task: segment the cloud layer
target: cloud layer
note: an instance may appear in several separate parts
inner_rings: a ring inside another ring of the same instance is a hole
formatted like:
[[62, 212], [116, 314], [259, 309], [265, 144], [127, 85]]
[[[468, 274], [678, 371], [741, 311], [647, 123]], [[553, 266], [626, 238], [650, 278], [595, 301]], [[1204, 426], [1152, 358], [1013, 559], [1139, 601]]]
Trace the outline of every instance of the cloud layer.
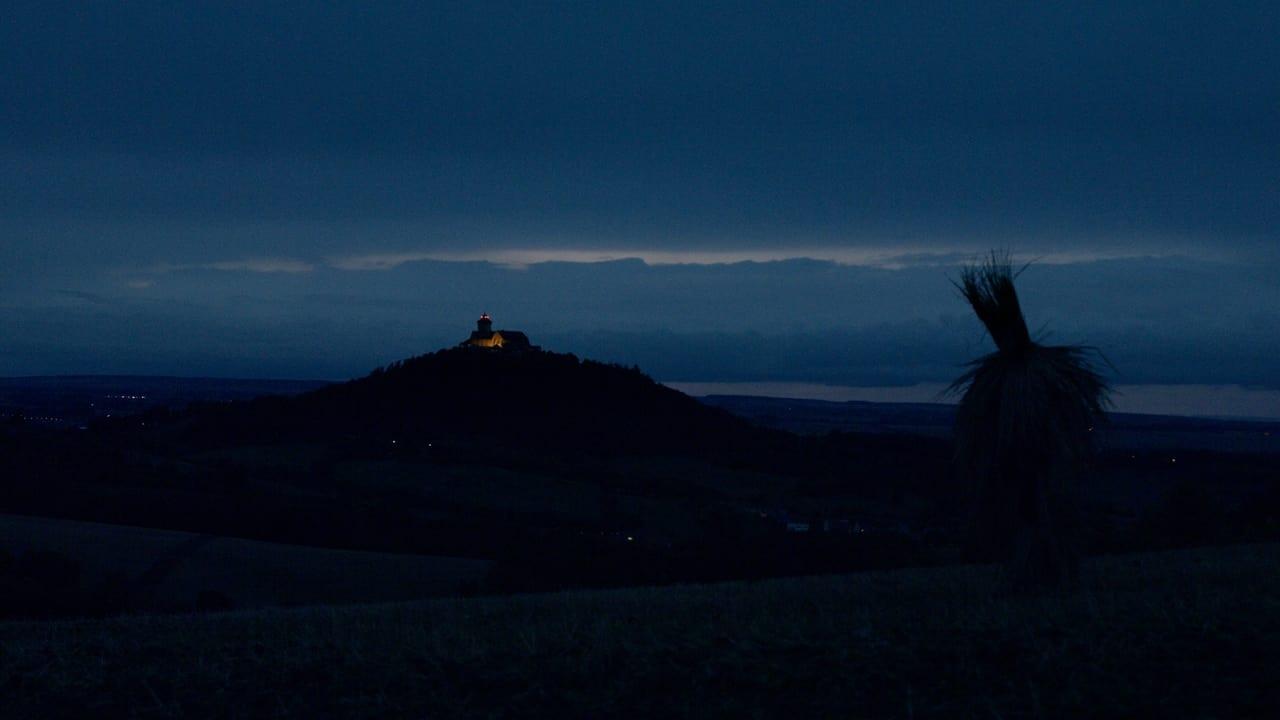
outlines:
[[[86, 291], [48, 287], [0, 297], [0, 332], [12, 340], [0, 356], [0, 374], [79, 373], [159, 373], [344, 378], [393, 360], [452, 344], [465, 336], [479, 312], [492, 312], [500, 326], [522, 329], [550, 348], [640, 366], [661, 379], [695, 381], [791, 381], [862, 385], [949, 381], [964, 362], [990, 349], [981, 329], [949, 284], [957, 268], [947, 260], [918, 258], [888, 267], [850, 265], [807, 259], [758, 263], [651, 265], [637, 259], [595, 263], [545, 262], [515, 268], [486, 262], [411, 261], [354, 270], [324, 265], [304, 269], [279, 261], [213, 263], [106, 276]], [[1121, 382], [1280, 385], [1280, 319], [1266, 308], [1280, 307], [1280, 288], [1267, 268], [1173, 257], [1034, 264], [1020, 278], [1028, 319], [1052, 341], [1096, 344], [1114, 364]]]

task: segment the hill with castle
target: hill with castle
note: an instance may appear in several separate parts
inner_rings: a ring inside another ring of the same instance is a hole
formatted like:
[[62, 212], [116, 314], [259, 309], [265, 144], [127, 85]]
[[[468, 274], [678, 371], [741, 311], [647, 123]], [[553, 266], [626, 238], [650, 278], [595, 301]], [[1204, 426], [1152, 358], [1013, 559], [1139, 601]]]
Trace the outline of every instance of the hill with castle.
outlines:
[[[0, 511], [349, 550], [383, 551], [484, 560], [491, 568], [476, 590], [495, 592], [774, 576], [934, 563], [954, 559], [963, 523], [964, 490], [950, 473], [951, 447], [946, 438], [836, 430], [799, 434], [758, 424], [657, 383], [639, 370], [538, 348], [524, 332], [493, 328], [492, 318], [485, 315], [457, 345], [389, 364], [361, 378], [285, 396], [190, 404], [90, 422], [81, 431], [13, 422], [0, 428], [0, 476], [26, 480], [0, 485]], [[1274, 487], [1268, 458], [1237, 457], [1230, 483], [1213, 473], [1226, 460], [1212, 455], [1181, 454], [1176, 469], [1187, 492], [1157, 506], [1136, 494], [1144, 479], [1170, 466], [1164, 450], [1138, 449], [1103, 456], [1096, 483], [1079, 489], [1105, 521], [1082, 528], [1078, 540], [1092, 550], [1184, 541], [1207, 525], [1240, 539], [1264, 536], [1274, 501], [1256, 489]], [[756, 416], [763, 425], [794, 409], [779, 401]]]
[[584, 455], [688, 453], [698, 454], [777, 441], [784, 433], [761, 429], [723, 410], [709, 406], [653, 380], [638, 369], [578, 358], [574, 355], [543, 350], [520, 331], [494, 330], [488, 314], [480, 317], [475, 331], [458, 345], [393, 363], [361, 378], [289, 397], [266, 397], [243, 403], [196, 405], [185, 413], [149, 418], [148, 433], [178, 432], [194, 444], [215, 444], [266, 439], [312, 441], [339, 436], [375, 443], [395, 443], [399, 449], [418, 446], [482, 448], [494, 454], [563, 451]]
[[[539, 348], [522, 332], [495, 328], [486, 315], [460, 344], [389, 364], [364, 377], [296, 394], [229, 402], [203, 402], [92, 422], [84, 432], [0, 434], [4, 469], [12, 475], [42, 477], [5, 501], [1, 510], [327, 547], [482, 559], [493, 563], [483, 587], [495, 591], [772, 575], [803, 570], [827, 571], [898, 562], [914, 555], [909, 542], [895, 537], [861, 538], [858, 553], [847, 549], [853, 526], [899, 527], [923, 505], [904, 501], [936, 491], [937, 477], [945, 477], [946, 449], [941, 441], [843, 436], [804, 437], [759, 426], [658, 383], [639, 370]], [[819, 518], [839, 533], [816, 539], [790, 537], [787, 530]]]

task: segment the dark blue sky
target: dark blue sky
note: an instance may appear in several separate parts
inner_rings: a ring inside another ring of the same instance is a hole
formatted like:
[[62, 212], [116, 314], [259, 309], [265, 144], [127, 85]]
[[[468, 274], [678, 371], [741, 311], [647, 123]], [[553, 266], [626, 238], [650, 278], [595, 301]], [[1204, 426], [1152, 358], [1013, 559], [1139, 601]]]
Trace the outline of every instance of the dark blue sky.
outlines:
[[[481, 308], [539, 333], [560, 348], [637, 363], [671, 379], [790, 379], [850, 382], [937, 380], [982, 343], [946, 282], [957, 260], [996, 245], [1045, 261], [1027, 274], [1028, 303], [1063, 337], [1104, 345], [1134, 381], [1280, 384], [1280, 42], [1280, 10], [1275, 3], [931, 4], [633, 4], [243, 3], [72, 4], [8, 3], [0, 27], [0, 336], [0, 373], [103, 372], [342, 376], [455, 339]], [[642, 257], [650, 263], [591, 264], [618, 257]], [[770, 262], [795, 257], [837, 262]]]

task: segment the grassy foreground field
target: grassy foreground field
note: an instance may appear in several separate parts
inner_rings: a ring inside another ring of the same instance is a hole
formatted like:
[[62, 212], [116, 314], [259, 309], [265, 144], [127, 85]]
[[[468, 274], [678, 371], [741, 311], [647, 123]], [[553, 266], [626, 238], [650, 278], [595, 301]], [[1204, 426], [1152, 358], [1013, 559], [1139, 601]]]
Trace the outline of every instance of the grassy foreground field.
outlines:
[[8, 717], [701, 717], [1278, 717], [1280, 700], [1280, 545], [1218, 548], [1099, 559], [1088, 564], [1080, 589], [1058, 596], [1013, 599], [994, 594], [990, 568], [963, 567], [735, 584], [420, 602], [408, 604], [240, 612], [205, 616], [150, 616], [94, 621], [0, 624], [0, 710]]

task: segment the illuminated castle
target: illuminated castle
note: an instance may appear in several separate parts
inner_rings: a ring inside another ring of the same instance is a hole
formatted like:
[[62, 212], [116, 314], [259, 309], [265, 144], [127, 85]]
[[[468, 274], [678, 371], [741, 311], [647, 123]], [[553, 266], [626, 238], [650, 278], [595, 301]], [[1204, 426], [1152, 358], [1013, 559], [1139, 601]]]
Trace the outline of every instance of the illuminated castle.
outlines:
[[463, 346], [510, 350], [539, 350], [538, 346], [531, 345], [527, 336], [523, 332], [510, 330], [493, 330], [490, 316], [486, 313], [481, 315], [477, 323], [477, 329], [473, 331], [468, 339], [459, 344]]

